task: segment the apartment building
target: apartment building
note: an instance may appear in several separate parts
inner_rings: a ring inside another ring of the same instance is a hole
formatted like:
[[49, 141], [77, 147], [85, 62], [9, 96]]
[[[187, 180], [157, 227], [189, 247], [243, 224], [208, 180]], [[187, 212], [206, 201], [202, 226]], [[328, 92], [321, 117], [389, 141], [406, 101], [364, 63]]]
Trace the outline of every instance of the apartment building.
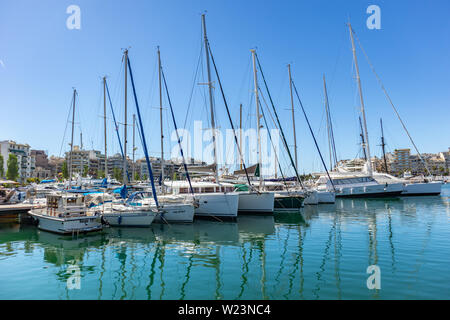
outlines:
[[0, 141], [0, 153], [3, 157], [4, 161], [3, 168], [6, 175], [7, 169], [7, 164], [10, 154], [17, 156], [18, 164], [19, 182], [25, 182], [27, 178], [32, 177], [32, 174], [35, 169], [35, 157], [31, 155], [30, 148], [29, 144], [19, 144], [14, 141], [10, 140], [6, 140], [4, 141]]

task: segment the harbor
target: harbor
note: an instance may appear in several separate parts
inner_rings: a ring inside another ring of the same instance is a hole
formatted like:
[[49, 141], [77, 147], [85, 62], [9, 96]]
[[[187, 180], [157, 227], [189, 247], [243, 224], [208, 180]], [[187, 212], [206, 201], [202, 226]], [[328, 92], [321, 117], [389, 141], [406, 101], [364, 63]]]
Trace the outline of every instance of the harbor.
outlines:
[[[252, 6], [243, 2], [244, 11], [231, 10], [222, 2], [207, 5], [216, 9], [211, 13], [199, 5], [168, 7], [139, 1], [126, 9], [121, 1], [110, 5], [113, 20], [91, 3], [82, 4], [96, 15], [83, 14], [79, 5], [67, 6], [64, 30], [55, 29], [53, 17], [41, 22], [60, 44], [50, 46], [47, 38], [31, 37], [29, 32], [16, 24], [18, 42], [12, 41], [7, 65], [0, 56], [0, 105], [5, 116], [0, 132], [0, 300], [189, 300], [194, 301], [250, 300], [450, 300], [448, 265], [450, 253], [450, 158], [447, 91], [441, 88], [448, 75], [430, 65], [447, 62], [442, 42], [435, 45], [436, 58], [425, 55], [424, 45], [410, 50], [419, 38], [404, 35], [388, 14], [381, 29], [380, 6], [343, 5], [319, 29], [322, 11], [315, 3], [306, 9], [303, 3], [290, 3], [306, 17], [294, 16], [294, 11], [263, 5], [260, 12], [275, 19], [268, 31], [267, 24], [257, 20]], [[401, 11], [399, 4], [385, 4], [383, 8]], [[193, 315], [186, 303], [179, 314]], [[11, 3], [10, 9], [19, 15], [19, 8]], [[12, 59], [25, 52], [20, 63]], [[429, 69], [437, 74], [430, 81]], [[11, 110], [20, 110], [20, 120]], [[361, 10], [370, 16], [358, 16]], [[44, 5], [51, 12], [57, 9]], [[243, 312], [253, 311], [250, 305]]]
[[[254, 300], [273, 299], [278, 300], [313, 299], [448, 299], [448, 257], [450, 252], [446, 242], [450, 235], [447, 226], [450, 213], [450, 188], [444, 185], [442, 197], [408, 198], [390, 200], [341, 199], [332, 205], [309, 206], [302, 209], [301, 213], [277, 213], [273, 216], [260, 217], [242, 216], [235, 222], [218, 222], [201, 220], [189, 225], [153, 225], [150, 229], [110, 228], [98, 233], [74, 239], [38, 230], [33, 226], [12, 223], [0, 224], [0, 284], [0, 299], [51, 299], [57, 300], [98, 299], [179, 300], [249, 299]], [[382, 274], [381, 290], [369, 291], [366, 286], [367, 265], [379, 264]], [[80, 288], [76, 289], [67, 285], [75, 273], [76, 269], [80, 276]]]

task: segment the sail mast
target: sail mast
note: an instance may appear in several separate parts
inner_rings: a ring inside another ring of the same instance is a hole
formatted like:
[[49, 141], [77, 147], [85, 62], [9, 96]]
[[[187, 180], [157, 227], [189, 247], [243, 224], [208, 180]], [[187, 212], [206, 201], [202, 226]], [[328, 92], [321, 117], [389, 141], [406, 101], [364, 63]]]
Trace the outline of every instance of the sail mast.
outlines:
[[103, 77], [103, 82], [104, 100], [104, 127], [105, 151], [105, 178], [109, 177], [108, 176], [107, 154], [107, 129], [106, 110], [106, 77], [107, 76]]
[[368, 170], [369, 175], [372, 176], [372, 167], [370, 151], [368, 135], [366, 119], [364, 103], [362, 92], [361, 82], [359, 73], [358, 60], [357, 62], [356, 52], [352, 28], [350, 22], [348, 25], [351, 39], [352, 49], [355, 66], [356, 73], [356, 77], [358, 86], [361, 108], [362, 117], [364, 128], [365, 143], [364, 143], [363, 147], [366, 151]]
[[[240, 127], [239, 125], [240, 138], [239, 147], [241, 151], [242, 149], [242, 109], [242, 104], [240, 104]], [[242, 172], [243, 168], [243, 160], [241, 156], [240, 158], [240, 169]]]
[[162, 103], [163, 105], [162, 96], [162, 88], [161, 69], [161, 65], [160, 50], [158, 45], [157, 49], [158, 59], [158, 65], [159, 73], [158, 71], [159, 79], [159, 85], [160, 107], [160, 120], [161, 142], [161, 186], [163, 195], [165, 193], [164, 182], [164, 146], [163, 142], [164, 138], [163, 131], [163, 108]]
[[75, 110], [76, 96], [77, 92], [76, 89], [74, 89], [73, 94], [73, 105], [72, 122], [72, 126], [71, 131], [72, 129], [71, 138], [71, 142], [70, 146], [71, 146], [70, 152], [70, 156], [69, 177], [69, 189], [71, 186], [73, 170], [73, 144], [74, 128]]
[[124, 68], [125, 66], [124, 74], [125, 78], [124, 107], [124, 146], [123, 173], [123, 183], [126, 184], [128, 183], [127, 166], [127, 113], [127, 77], [128, 55], [128, 51], [129, 50], [125, 49], [124, 54]]
[[326, 84], [325, 75], [323, 75], [324, 96], [325, 98], [325, 108], [327, 123], [328, 142], [329, 146], [330, 167], [330, 170], [332, 170], [334, 166], [333, 164], [332, 155], [331, 135], [330, 126], [330, 120], [328, 108], [328, 97]]
[[261, 130], [260, 121], [260, 114], [259, 105], [260, 107], [259, 99], [259, 95], [257, 75], [256, 60], [256, 56], [255, 58], [256, 51], [253, 49], [251, 50], [253, 62], [254, 76], [255, 98], [256, 103], [256, 107], [257, 129], [257, 150], [259, 173], [259, 190], [263, 189], [262, 188], [263, 180], [262, 173], [261, 152], [261, 141], [260, 128]]
[[202, 14], [202, 21], [204, 37], [204, 42], [206, 59], [207, 73], [208, 78], [209, 96], [210, 105], [211, 121], [212, 133], [213, 137], [214, 157], [214, 162], [216, 182], [219, 183], [218, 169], [216, 143], [216, 135], [215, 122], [214, 111], [213, 90], [211, 76], [210, 65], [210, 61], [208, 45], [207, 31], [206, 28], [205, 14]]
[[382, 133], [381, 140], [381, 144], [383, 155], [384, 162], [385, 168], [385, 172], [388, 173], [389, 173], [385, 151], [385, 146], [386, 146], [385, 142], [384, 137], [383, 123], [381, 118], [380, 117], [381, 133]]
[[298, 158], [297, 147], [296, 132], [295, 119], [294, 104], [292, 86], [291, 67], [291, 66], [289, 63], [288, 66], [289, 77], [290, 91], [291, 105], [292, 119], [293, 129], [294, 143], [295, 163], [295, 164], [298, 169]]
[[135, 144], [135, 134], [136, 120], [136, 116], [137, 115], [133, 114], [133, 141], [132, 158], [132, 163], [133, 161], [132, 168], [132, 175], [131, 180], [134, 181], [135, 181], [135, 153], [136, 149]]

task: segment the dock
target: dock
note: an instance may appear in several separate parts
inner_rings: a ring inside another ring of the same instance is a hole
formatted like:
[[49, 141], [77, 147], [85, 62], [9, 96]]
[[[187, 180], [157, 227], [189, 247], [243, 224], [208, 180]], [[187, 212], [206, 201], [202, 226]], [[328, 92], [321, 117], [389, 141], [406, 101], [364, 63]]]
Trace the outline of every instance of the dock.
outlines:
[[34, 207], [32, 204], [22, 204], [17, 204], [0, 205], [0, 217], [6, 215], [10, 216], [11, 215], [17, 214], [28, 213], [28, 211]]

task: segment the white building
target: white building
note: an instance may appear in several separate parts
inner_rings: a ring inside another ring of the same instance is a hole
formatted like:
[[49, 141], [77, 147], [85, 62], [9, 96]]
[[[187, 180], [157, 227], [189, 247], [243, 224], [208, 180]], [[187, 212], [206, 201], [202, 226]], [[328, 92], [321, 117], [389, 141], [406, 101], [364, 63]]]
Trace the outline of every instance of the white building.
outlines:
[[6, 176], [7, 168], [7, 164], [10, 154], [16, 155], [18, 160], [18, 168], [19, 178], [20, 182], [25, 182], [27, 178], [31, 178], [35, 169], [35, 160], [34, 156], [31, 156], [30, 147], [28, 144], [19, 144], [14, 141], [8, 140], [0, 141], [0, 153], [3, 157], [3, 165], [4, 173]]

